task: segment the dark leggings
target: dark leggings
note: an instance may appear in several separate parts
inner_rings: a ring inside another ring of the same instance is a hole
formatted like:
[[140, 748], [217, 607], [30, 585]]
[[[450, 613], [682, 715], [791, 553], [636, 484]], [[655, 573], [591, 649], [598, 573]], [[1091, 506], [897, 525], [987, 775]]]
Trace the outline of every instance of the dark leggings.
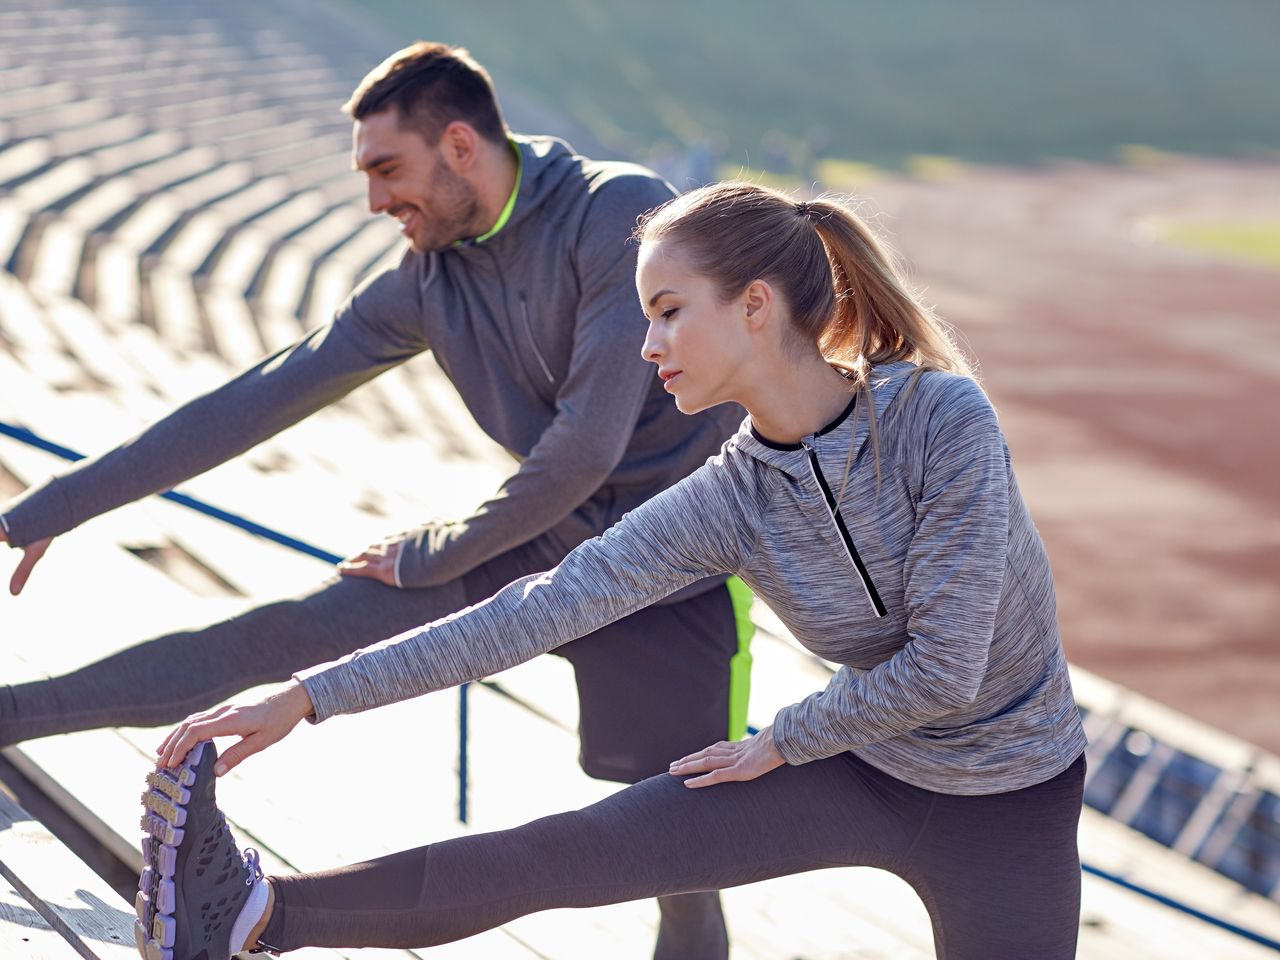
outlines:
[[1079, 919], [1080, 869], [1076, 840], [1084, 771], [1083, 757], [1050, 781], [1017, 791], [983, 796], [947, 796], [905, 784], [848, 754], [799, 766], [784, 766], [753, 781], [690, 789], [672, 775], [655, 776], [584, 809], [540, 819], [515, 829], [454, 839], [331, 871], [272, 879], [277, 903], [261, 942], [281, 951], [305, 946], [418, 948], [465, 938], [532, 912], [554, 908], [592, 906], [659, 895], [712, 890], [825, 867], [864, 865], [890, 870], [914, 886], [931, 915], [937, 956], [944, 959], [1074, 958]]
[[[512, 579], [553, 567], [560, 557], [537, 540], [492, 560], [463, 578], [432, 588], [399, 590], [368, 579], [330, 579], [298, 598], [271, 603], [202, 629], [178, 632], [148, 640], [64, 676], [0, 688], [0, 746], [49, 735], [110, 726], [156, 726], [181, 720], [251, 686], [288, 679], [295, 671], [346, 655], [353, 650], [439, 618], [486, 597]], [[727, 736], [729, 658], [736, 649], [733, 612], [722, 586], [679, 604], [644, 609], [564, 649], [579, 678], [583, 767], [591, 775], [631, 783], [664, 768], [671, 761]], [[729, 949], [718, 894], [659, 898], [661, 921], [655, 957], [661, 960], [686, 956], [725, 957]]]
[[[443, 585], [418, 589], [397, 589], [366, 578], [331, 578], [295, 598], [268, 603], [207, 627], [180, 631], [143, 641], [70, 673], [44, 680], [0, 687], [0, 746], [56, 734], [113, 726], [158, 726], [178, 722], [252, 686], [284, 681], [297, 672], [445, 616], [487, 598], [513, 580], [554, 567], [563, 554], [541, 539], [512, 550]], [[631, 784], [662, 770], [673, 760], [727, 737], [730, 658], [738, 651], [734, 614], [726, 588], [716, 587], [687, 600], [643, 609], [555, 651], [573, 663], [579, 688], [584, 770], [597, 777]]]

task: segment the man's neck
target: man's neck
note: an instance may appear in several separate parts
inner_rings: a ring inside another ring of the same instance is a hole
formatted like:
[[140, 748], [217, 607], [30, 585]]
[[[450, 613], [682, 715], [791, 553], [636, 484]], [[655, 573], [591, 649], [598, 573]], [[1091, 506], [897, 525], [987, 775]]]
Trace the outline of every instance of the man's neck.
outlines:
[[477, 192], [480, 203], [479, 236], [487, 236], [494, 232], [516, 188], [520, 168], [516, 146], [509, 141], [501, 145], [486, 143], [481, 169], [477, 171]]

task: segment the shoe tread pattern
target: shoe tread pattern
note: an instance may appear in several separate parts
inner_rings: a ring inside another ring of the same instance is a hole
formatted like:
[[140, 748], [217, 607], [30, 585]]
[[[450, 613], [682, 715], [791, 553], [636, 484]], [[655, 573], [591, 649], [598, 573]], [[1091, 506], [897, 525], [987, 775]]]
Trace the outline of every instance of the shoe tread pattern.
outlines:
[[[211, 803], [204, 823], [191, 823], [194, 799], [199, 804], [206, 788], [212, 798], [212, 785], [195, 790], [206, 750], [212, 752], [212, 745], [204, 741], [193, 748], [180, 767], [153, 771], [146, 778], [147, 788], [142, 797], [142, 850], [144, 867], [135, 901], [135, 941], [142, 960], [214, 960], [210, 940], [217, 939], [221, 928], [229, 929], [245, 900], [252, 878], [244, 882], [245, 868], [232, 841], [224, 818]], [[179, 904], [178, 870], [188, 886], [208, 879], [211, 893], [207, 902]], [[204, 775], [212, 778], [212, 759], [205, 766]]]

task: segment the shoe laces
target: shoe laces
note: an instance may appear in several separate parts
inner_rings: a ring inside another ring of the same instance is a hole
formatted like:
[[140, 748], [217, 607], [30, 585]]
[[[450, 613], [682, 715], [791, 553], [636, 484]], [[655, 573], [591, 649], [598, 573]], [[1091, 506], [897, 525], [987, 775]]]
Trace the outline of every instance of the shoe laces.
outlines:
[[254, 848], [246, 848], [242, 855], [242, 861], [250, 876], [245, 881], [245, 885], [251, 887], [259, 880], [263, 879], [264, 874], [260, 864], [260, 856], [258, 851]]

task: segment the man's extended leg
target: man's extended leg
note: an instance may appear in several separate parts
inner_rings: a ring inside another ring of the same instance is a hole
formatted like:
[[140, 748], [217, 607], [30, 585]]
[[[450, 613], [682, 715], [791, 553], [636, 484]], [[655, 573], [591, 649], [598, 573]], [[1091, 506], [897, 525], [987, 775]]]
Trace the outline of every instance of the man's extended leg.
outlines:
[[711, 960], [728, 956], [729, 938], [722, 909], [719, 890], [659, 896], [657, 900], [660, 911], [660, 924], [653, 954], [654, 960], [680, 960], [684, 958], [707, 958]]
[[249, 687], [287, 679], [297, 670], [327, 661], [460, 609], [466, 603], [460, 580], [435, 588], [398, 590], [369, 579], [345, 578], [329, 580], [297, 598], [267, 604], [203, 629], [172, 633], [136, 645], [74, 672], [50, 679], [0, 688], [0, 746], [53, 734], [109, 726], [152, 726], [175, 722]]

